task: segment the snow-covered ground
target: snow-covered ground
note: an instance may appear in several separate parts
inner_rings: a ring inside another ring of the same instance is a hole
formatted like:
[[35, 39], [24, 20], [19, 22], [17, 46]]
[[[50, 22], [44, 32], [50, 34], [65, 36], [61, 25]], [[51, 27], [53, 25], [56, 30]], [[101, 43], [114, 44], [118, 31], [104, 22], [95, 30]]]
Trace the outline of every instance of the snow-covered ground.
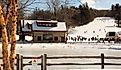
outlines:
[[[62, 43], [30, 43], [25, 43], [17, 44], [16, 46], [16, 53], [22, 54], [24, 56], [31, 56], [36, 57], [34, 56], [39, 56], [45, 53], [49, 56], [66, 56], [71, 55], [75, 56], [80, 55], [80, 56], [85, 55], [99, 55], [104, 52], [105, 56], [121, 56], [121, 44], [107, 43], [87, 43], [89, 42], [83, 43], [79, 43], [73, 42], [75, 43], [66, 43], [68, 44]], [[76, 27], [69, 30], [70, 31], [68, 35], [68, 37], [77, 37], [78, 35], [81, 36], [88, 38], [95, 37], [98, 35], [99, 38], [104, 38], [106, 33], [106, 32], [111, 31], [117, 31], [115, 32], [121, 31], [121, 29], [114, 26], [116, 26], [115, 20], [111, 18], [107, 17], [99, 17], [94, 20], [94, 21], [89, 23], [89, 24], [82, 26]], [[83, 66], [79, 65], [81, 66], [47, 66], [48, 70], [74, 70], [91, 69], [100, 69], [100, 66]], [[48, 62], [73, 62], [77, 63], [94, 62], [101, 62], [99, 58], [99, 60], [97, 59], [92, 60], [90, 59], [73, 59], [75, 60], [69, 59], [63, 59], [61, 60], [48, 60]], [[29, 70], [27, 69], [34, 70], [39, 70], [40, 68], [40, 66], [33, 67], [31, 66], [26, 66], [25, 65], [24, 70]], [[106, 69], [121, 69], [121, 66], [105, 66]], [[121, 60], [105, 60], [105, 62], [112, 62], [121, 63]], [[32, 38], [31, 36], [30, 39], [27, 35], [26, 40], [30, 41]], [[32, 60], [25, 60], [23, 61], [28, 63], [28, 62]], [[68, 42], [72, 42], [72, 40], [68, 40]], [[0, 52], [0, 56], [2, 56], [2, 52]], [[42, 62], [39, 60], [37, 60], [37, 62]], [[1, 47], [0, 49], [0, 51], [2, 51]], [[37, 69], [32, 69], [32, 68], [36, 68]], [[1, 46], [1, 43], [0, 45]]]
[[[99, 54], [99, 57], [101, 53], [104, 53], [106, 57], [107, 56], [121, 56], [121, 49], [120, 44], [107, 44], [109, 43], [105, 44], [99, 43], [98, 44], [94, 43], [89, 43], [91, 44], [85, 43], [79, 43], [71, 44], [57, 43], [59, 44], [53, 43], [47, 43], [49, 44], [41, 43], [38, 43], [34, 44], [17, 44], [16, 53], [22, 54], [24, 56], [30, 56], [34, 57], [38, 56], [38, 57], [43, 54], [45, 53], [49, 55], [47, 56], [67, 56], [71, 55], [76, 56], [78, 55], [83, 56], [87, 55], [88, 57], [88, 55], [92, 56], [90, 55], [98, 56]], [[100, 69], [101, 67], [100, 65], [94, 66], [96, 65], [92, 66], [83, 66], [79, 65], [81, 66], [48, 66], [48, 70], [62, 70], [77, 69], [91, 69], [89, 68], [96, 69]], [[70, 59], [64, 59], [58, 60], [60, 59], [54, 60], [54, 59], [52, 60], [48, 60], [48, 62], [58, 63], [63, 62], [67, 62], [82, 63], [88, 63], [86, 62], [92, 63], [101, 62], [100, 59], [72, 59], [74, 60]], [[121, 69], [121, 67], [119, 66], [105, 66], [106, 69]], [[121, 63], [121, 60], [105, 60], [105, 62], [112, 62]], [[31, 69], [33, 70], [37, 69], [32, 69], [34, 67], [29, 66], [25, 66], [24, 69], [25, 70]], [[31, 61], [32, 60], [24, 60], [24, 63], [27, 63]], [[37, 60], [37, 63], [41, 62], [41, 60]], [[37, 68], [40, 69], [40, 66], [36, 66], [36, 68]], [[1, 48], [0, 50], [1, 52]]]
[[93, 37], [100, 38], [105, 38], [107, 33], [110, 32], [117, 32], [121, 31], [121, 28], [115, 27], [118, 25], [116, 24], [114, 19], [109, 17], [98, 17], [94, 19], [95, 20], [86, 25], [80, 26], [73, 28], [69, 29], [69, 33], [68, 38], [69, 39], [68, 42], [72, 42], [72, 41], [71, 37], [75, 38], [79, 38], [77, 37], [79, 36], [87, 38], [91, 38]]

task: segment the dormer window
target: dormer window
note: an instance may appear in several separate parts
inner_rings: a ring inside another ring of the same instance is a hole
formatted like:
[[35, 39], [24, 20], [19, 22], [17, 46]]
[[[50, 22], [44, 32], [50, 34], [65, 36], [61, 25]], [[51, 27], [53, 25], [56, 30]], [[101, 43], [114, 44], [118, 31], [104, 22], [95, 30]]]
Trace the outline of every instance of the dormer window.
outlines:
[[36, 24], [37, 22], [37, 26], [44, 27], [57, 27], [57, 22], [55, 20], [54, 22], [48, 21], [40, 21], [38, 22], [37, 20]]
[[49, 27], [51, 27], [51, 24], [48, 24]]

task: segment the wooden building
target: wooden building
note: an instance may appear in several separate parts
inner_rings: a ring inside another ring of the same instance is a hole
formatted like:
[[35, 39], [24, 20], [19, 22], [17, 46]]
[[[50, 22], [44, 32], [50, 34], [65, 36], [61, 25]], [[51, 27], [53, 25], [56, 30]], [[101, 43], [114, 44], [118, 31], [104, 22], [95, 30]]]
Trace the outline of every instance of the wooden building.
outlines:
[[23, 21], [22, 19], [23, 24], [22, 22], [22, 30], [25, 35], [31, 35], [33, 38], [33, 42], [53, 42], [51, 43], [56, 42], [66, 42], [67, 31], [65, 22], [51, 21], [47, 21], [33, 20], [25, 20]]

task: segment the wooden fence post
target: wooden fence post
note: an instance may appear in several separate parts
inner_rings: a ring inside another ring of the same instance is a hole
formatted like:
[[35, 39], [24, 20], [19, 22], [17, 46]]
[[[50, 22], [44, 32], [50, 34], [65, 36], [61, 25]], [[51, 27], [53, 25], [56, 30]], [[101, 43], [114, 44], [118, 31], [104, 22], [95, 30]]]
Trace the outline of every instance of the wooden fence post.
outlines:
[[47, 54], [44, 54], [43, 59], [44, 59], [43, 62], [43, 70], [47, 70], [47, 64], [46, 66], [47, 60], [46, 61]]
[[47, 66], [46, 68], [47, 64], [46, 66], [47, 61], [46, 56], [47, 58], [47, 54], [44, 54], [42, 57], [41, 62], [42, 60], [41, 64], [42, 62], [41, 66], [41, 70], [47, 70]]
[[43, 55], [41, 55], [41, 70], [43, 70]]
[[21, 70], [23, 70], [23, 56], [21, 56]]
[[17, 62], [17, 70], [23, 70], [23, 56], [19, 55], [21, 54], [16, 54]]
[[1, 70], [1, 63], [0, 65], [0, 70]]
[[16, 62], [17, 65], [16, 66], [17, 68], [15, 69], [20, 70], [19, 67], [20, 69], [20, 62], [19, 64], [20, 60], [19, 54], [16, 54], [17, 64]]
[[18, 61], [19, 56], [18, 55], [20, 54], [16, 54], [16, 61], [17, 59], [16, 64], [16, 69], [18, 70], [19, 68], [19, 64], [18, 66], [19, 63], [19, 59]]
[[104, 53], [101, 53], [101, 69], [104, 69]]

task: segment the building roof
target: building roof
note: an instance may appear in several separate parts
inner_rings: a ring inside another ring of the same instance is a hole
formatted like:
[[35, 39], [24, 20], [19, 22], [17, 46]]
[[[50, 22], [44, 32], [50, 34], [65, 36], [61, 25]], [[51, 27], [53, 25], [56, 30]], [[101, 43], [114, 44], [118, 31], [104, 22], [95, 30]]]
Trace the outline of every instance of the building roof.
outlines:
[[65, 22], [59, 22], [57, 23], [57, 27], [45, 27], [37, 26], [36, 22], [35, 21], [32, 25], [33, 32], [34, 31], [67, 31], [66, 27]]
[[36, 20], [21, 20], [21, 23], [22, 31], [27, 32], [33, 31], [27, 27], [27, 23], [30, 24], [34, 23]]
[[[63, 32], [67, 31], [65, 22], [51, 21], [47, 21], [33, 20], [23, 20], [25, 21], [21, 20], [22, 31], [28, 32], [33, 31], [41, 32], [41, 31], [45, 32], [43, 31], [60, 31], [58, 32], [63, 31], [65, 31]], [[47, 27], [37, 26], [37, 23], [35, 22], [48, 22], [57, 23], [57, 27]], [[27, 24], [32, 24], [32, 30], [30, 29], [28, 29]], [[23, 23], [24, 23], [24, 24], [23, 25]]]
[[48, 22], [53, 23], [58, 23], [58, 21], [52, 21], [54, 20], [48, 21], [42, 21], [38, 20], [35, 22], [39, 22], [42, 23], [40, 22], [44, 23], [43, 22], [47, 23], [45, 22], [50, 23]]

